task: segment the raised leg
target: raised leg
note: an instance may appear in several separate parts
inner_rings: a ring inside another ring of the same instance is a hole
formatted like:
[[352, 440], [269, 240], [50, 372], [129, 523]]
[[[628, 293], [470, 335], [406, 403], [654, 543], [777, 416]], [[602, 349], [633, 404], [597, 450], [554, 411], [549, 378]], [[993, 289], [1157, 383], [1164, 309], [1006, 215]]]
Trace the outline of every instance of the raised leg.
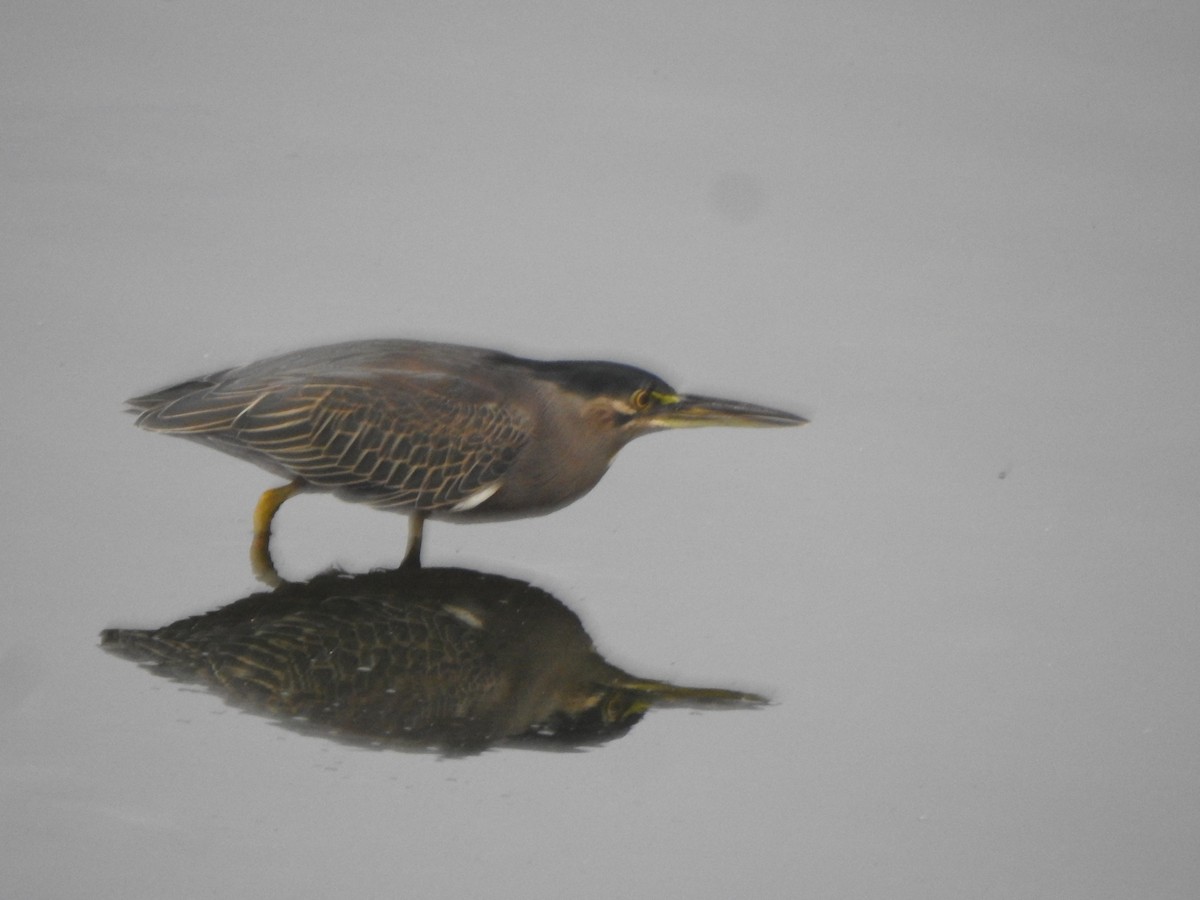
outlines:
[[303, 490], [306, 484], [303, 479], [298, 478], [285, 485], [265, 491], [261, 496], [255, 510], [253, 519], [254, 531], [250, 555], [252, 567], [256, 578], [272, 586], [276, 586], [282, 581], [271, 558], [270, 547], [271, 528], [273, 519], [280, 506], [291, 497]]

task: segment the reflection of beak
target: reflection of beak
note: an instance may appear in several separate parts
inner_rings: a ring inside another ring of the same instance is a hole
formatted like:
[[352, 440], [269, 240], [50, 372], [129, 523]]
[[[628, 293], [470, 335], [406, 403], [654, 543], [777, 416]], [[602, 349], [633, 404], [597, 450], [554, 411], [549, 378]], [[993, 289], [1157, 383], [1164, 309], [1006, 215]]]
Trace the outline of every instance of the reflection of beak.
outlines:
[[763, 427], [796, 426], [806, 424], [808, 420], [788, 412], [747, 403], [693, 395], [681, 395], [659, 408], [651, 418], [653, 424], [662, 428], [702, 427], [707, 426]]
[[625, 689], [637, 692], [643, 696], [634, 705], [640, 703], [644, 709], [656, 704], [705, 706], [703, 705], [735, 705], [760, 706], [769, 703], [768, 699], [758, 694], [723, 689], [683, 686], [661, 681], [646, 679], [630, 679], [620, 685]]

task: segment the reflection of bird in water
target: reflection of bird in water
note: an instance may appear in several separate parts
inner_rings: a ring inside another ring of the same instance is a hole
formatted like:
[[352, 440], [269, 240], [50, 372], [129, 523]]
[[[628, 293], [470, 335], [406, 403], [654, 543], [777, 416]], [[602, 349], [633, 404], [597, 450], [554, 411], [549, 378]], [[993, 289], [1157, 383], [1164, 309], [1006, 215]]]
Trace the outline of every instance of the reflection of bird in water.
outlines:
[[750, 404], [681, 394], [650, 372], [612, 362], [527, 360], [491, 350], [404, 340], [371, 340], [306, 349], [184, 382], [129, 401], [142, 428], [193, 439], [257, 464], [290, 482], [264, 493], [257, 508], [252, 559], [265, 580], [276, 580], [269, 553], [270, 523], [279, 506], [298, 491], [311, 489], [411, 515], [407, 564], [419, 564], [423, 522], [428, 518], [470, 521], [519, 518], [551, 512], [581, 497], [599, 481], [616, 453], [633, 438], [662, 429], [699, 426], [785, 426], [805, 423], [798, 415]]
[[217, 610], [152, 630], [108, 629], [101, 634], [105, 649], [156, 667], [162, 674], [210, 683], [231, 700], [353, 734], [463, 750], [478, 749], [506, 738], [541, 736], [581, 743], [620, 735], [655, 704], [758, 704], [765, 698], [735, 691], [683, 687], [633, 676], [606, 662], [596, 651], [577, 616], [552, 596], [521, 581], [459, 569], [407, 569], [363, 575], [325, 574], [305, 584], [285, 583], [272, 592], [255, 594]]

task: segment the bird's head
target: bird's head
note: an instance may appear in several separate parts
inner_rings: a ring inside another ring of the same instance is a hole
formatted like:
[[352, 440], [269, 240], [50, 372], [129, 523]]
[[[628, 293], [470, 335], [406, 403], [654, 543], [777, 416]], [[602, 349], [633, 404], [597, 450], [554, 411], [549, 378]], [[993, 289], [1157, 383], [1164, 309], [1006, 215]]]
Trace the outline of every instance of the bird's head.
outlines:
[[570, 396], [583, 404], [587, 421], [598, 431], [614, 436], [622, 444], [642, 434], [667, 429], [712, 426], [757, 427], [797, 426], [807, 423], [806, 418], [784, 411], [749, 403], [698, 395], [682, 394], [653, 373], [631, 366], [615, 363], [592, 361], [563, 361], [538, 364], [538, 375], [552, 384], [554, 390]]
[[761, 707], [769, 702], [767, 698], [757, 694], [726, 689], [682, 686], [662, 681], [637, 678], [598, 660], [598, 664], [611, 675], [590, 685], [579, 685], [576, 693], [566, 693], [560, 700], [560, 707], [543, 722], [537, 723], [531, 731], [541, 736], [582, 743], [608, 740], [622, 735], [639, 722], [653, 706], [679, 706], [699, 709], [712, 708], [748, 708]]

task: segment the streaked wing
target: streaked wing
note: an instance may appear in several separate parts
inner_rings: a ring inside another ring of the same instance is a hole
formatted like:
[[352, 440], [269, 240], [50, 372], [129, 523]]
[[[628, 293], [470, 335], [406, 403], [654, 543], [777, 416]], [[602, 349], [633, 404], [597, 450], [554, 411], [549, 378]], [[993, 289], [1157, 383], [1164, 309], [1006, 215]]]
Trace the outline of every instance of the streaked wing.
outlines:
[[286, 471], [316, 485], [381, 508], [414, 508], [420, 511], [446, 510], [476, 500], [490, 487], [495, 489], [529, 437], [526, 416], [501, 401], [499, 395], [457, 375], [390, 371], [384, 379], [346, 375], [324, 379], [283, 379], [269, 384], [236, 377], [222, 385], [219, 378], [203, 379], [130, 402], [146, 410], [137, 421], [141, 427], [205, 440], [231, 453], [256, 461], [275, 471]]
[[439, 604], [407, 601], [369, 593], [365, 595], [330, 596], [313, 603], [301, 597], [258, 595], [213, 612], [150, 631], [110, 630], [103, 633], [102, 644], [121, 655], [156, 667], [161, 674], [213, 683], [230, 696], [287, 715], [304, 717], [376, 736], [444, 737], [488, 737], [502, 682], [494, 657], [486, 653], [479, 632]]

